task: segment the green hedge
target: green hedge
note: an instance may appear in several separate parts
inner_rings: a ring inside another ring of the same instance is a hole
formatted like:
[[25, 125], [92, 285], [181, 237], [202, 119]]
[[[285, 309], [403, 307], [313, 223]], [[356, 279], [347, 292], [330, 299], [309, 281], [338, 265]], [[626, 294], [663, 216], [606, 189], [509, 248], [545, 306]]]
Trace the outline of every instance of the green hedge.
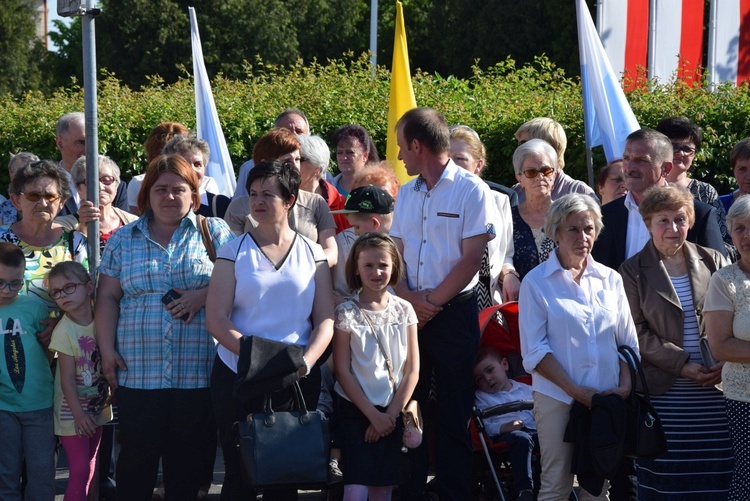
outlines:
[[[257, 60], [243, 81], [231, 81], [219, 76], [213, 80], [213, 92], [235, 170], [250, 156], [254, 141], [272, 126], [273, 117], [282, 109], [291, 106], [303, 109], [308, 115], [314, 132], [327, 139], [339, 125], [352, 122], [363, 124], [371, 133], [384, 156], [389, 94], [389, 72], [381, 66], [373, 75], [367, 56], [362, 57], [288, 68], [271, 66]], [[473, 76], [466, 80], [419, 72], [412, 78], [418, 105], [435, 107], [446, 115], [448, 122], [468, 124], [479, 132], [488, 148], [487, 178], [506, 184], [514, 183], [510, 160], [516, 145], [513, 134], [520, 124], [534, 116], [549, 116], [563, 124], [567, 133], [566, 172], [579, 179], [586, 179], [585, 152], [579, 78], [569, 77], [542, 55], [532, 64], [519, 68], [509, 59], [485, 71], [475, 68]], [[723, 86], [715, 92], [674, 83], [646, 91], [632, 91], [628, 97], [641, 126], [653, 126], [664, 116], [680, 114], [688, 116], [704, 128], [705, 144], [696, 159], [694, 177], [712, 182], [721, 193], [728, 191], [732, 181], [727, 156], [733, 144], [750, 133], [747, 117], [750, 106], [748, 87]], [[173, 85], [164, 85], [155, 77], [147, 87], [135, 91], [123, 86], [113, 76], [103, 74], [98, 89], [100, 151], [109, 155], [119, 164], [126, 180], [146, 167], [142, 145], [152, 127], [163, 120], [178, 121], [191, 127], [195, 125], [192, 78], [188, 75]], [[57, 158], [54, 140], [54, 121], [64, 112], [83, 109], [83, 89], [77, 87], [46, 97], [34, 92], [15, 100], [11, 96], [0, 97], [0, 150], [12, 153], [23, 150], [34, 151], [42, 157]], [[602, 148], [594, 150], [595, 169], [604, 164]], [[7, 184], [7, 177], [3, 168], [0, 183]]]

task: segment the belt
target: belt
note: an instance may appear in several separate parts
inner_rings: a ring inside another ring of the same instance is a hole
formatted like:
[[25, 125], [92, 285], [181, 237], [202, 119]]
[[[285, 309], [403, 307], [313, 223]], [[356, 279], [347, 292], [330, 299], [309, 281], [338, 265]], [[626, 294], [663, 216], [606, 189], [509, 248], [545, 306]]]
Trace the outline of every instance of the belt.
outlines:
[[475, 291], [473, 288], [462, 292], [458, 294], [442, 305], [442, 309], [445, 310], [476, 297]]

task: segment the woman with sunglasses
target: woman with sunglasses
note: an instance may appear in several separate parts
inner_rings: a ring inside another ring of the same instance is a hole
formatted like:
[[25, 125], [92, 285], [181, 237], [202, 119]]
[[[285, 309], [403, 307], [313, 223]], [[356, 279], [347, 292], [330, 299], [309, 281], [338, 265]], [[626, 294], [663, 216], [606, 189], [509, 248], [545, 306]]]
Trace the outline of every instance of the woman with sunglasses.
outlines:
[[555, 243], [544, 231], [545, 219], [552, 203], [551, 195], [558, 163], [557, 154], [550, 144], [540, 139], [532, 139], [518, 146], [513, 156], [515, 175], [525, 194], [525, 200], [516, 207], [512, 207], [514, 255], [513, 264], [521, 280], [532, 269], [546, 260], [555, 247]]
[[[11, 200], [22, 218], [12, 224], [0, 227], [0, 240], [18, 245], [23, 251], [26, 257], [26, 270], [21, 294], [35, 296], [42, 300], [51, 312], [57, 309], [57, 305], [49, 296], [43, 282], [48, 271], [57, 263], [72, 260], [80, 262], [88, 267], [87, 245], [85, 236], [76, 231], [67, 229], [57, 222], [55, 218], [71, 194], [66, 173], [54, 162], [47, 160], [41, 160], [22, 167], [14, 176], [10, 188]], [[41, 341], [48, 344], [52, 328], [47, 328], [39, 336]]]
[[72, 179], [82, 200], [77, 215], [70, 215], [58, 217], [55, 221], [70, 229], [75, 229], [87, 236], [88, 223], [99, 220], [99, 232], [100, 252], [103, 252], [107, 241], [115, 231], [126, 224], [136, 220], [138, 216], [124, 211], [113, 205], [120, 181], [120, 170], [116, 163], [107, 156], [99, 155], [99, 208], [95, 207], [93, 203], [87, 199], [86, 170], [86, 162], [85, 157], [80, 157], [74, 164], [71, 170]]

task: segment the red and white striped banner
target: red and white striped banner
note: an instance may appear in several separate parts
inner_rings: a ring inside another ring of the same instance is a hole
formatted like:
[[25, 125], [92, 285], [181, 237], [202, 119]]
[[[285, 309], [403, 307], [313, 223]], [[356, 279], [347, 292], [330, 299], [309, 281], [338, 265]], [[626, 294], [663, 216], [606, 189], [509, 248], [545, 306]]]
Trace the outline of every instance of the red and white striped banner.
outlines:
[[702, 63], [704, 0], [598, 0], [598, 30], [609, 59], [615, 72], [625, 78], [626, 87], [632, 87], [640, 81], [642, 68], [648, 66], [648, 76], [662, 83], [668, 82], [675, 76], [692, 84], [698, 77], [697, 69]]
[[649, 78], [655, 79], [660, 83], [665, 83], [671, 80], [676, 74], [677, 78], [692, 84], [699, 79], [698, 67], [702, 65], [702, 53], [704, 22], [704, 0], [652, 0], [651, 7], [650, 39], [649, 54]]
[[717, 84], [725, 82], [741, 83], [750, 79], [750, 0], [712, 0], [711, 9], [711, 19], [709, 33], [709, 48], [708, 61], [709, 79], [712, 84]]
[[598, 32], [614, 72], [619, 77], [625, 78], [626, 88], [633, 86], [647, 66], [649, 7], [649, 0], [600, 0], [597, 11]]

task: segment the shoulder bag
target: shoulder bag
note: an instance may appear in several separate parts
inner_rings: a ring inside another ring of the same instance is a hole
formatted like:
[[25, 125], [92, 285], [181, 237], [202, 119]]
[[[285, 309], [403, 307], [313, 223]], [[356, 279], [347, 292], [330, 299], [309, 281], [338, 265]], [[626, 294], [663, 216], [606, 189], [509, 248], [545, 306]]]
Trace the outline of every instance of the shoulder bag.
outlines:
[[[422, 443], [423, 427], [423, 423], [421, 410], [417, 401], [412, 398], [402, 410], [401, 415], [403, 422], [403, 435], [402, 439], [403, 443], [402, 451], [406, 453], [406, 449], [419, 447]], [[375, 338], [381, 354], [384, 358], [389, 377], [390, 382], [393, 388], [394, 398], [397, 391], [392, 363], [382, 344], [371, 320], [356, 300], [352, 300], [368, 324]]]
[[247, 421], [234, 423], [235, 429], [238, 439], [241, 462], [249, 484], [256, 488], [285, 487], [312, 488], [325, 485], [328, 480], [328, 467], [330, 447], [329, 422], [318, 412], [307, 410], [299, 384], [296, 381], [293, 385], [299, 411], [274, 412], [272, 408], [271, 393], [267, 394], [263, 412], [250, 414]]
[[[632, 386], [630, 395], [627, 400], [628, 408], [627, 431], [623, 455], [628, 458], [635, 459], [650, 459], [658, 457], [667, 452], [667, 441], [660, 418], [650, 401], [650, 395], [644, 374], [637, 354], [631, 347], [625, 345], [618, 347], [618, 352], [624, 357], [630, 370]], [[643, 394], [636, 393], [636, 374], [640, 377]]]

